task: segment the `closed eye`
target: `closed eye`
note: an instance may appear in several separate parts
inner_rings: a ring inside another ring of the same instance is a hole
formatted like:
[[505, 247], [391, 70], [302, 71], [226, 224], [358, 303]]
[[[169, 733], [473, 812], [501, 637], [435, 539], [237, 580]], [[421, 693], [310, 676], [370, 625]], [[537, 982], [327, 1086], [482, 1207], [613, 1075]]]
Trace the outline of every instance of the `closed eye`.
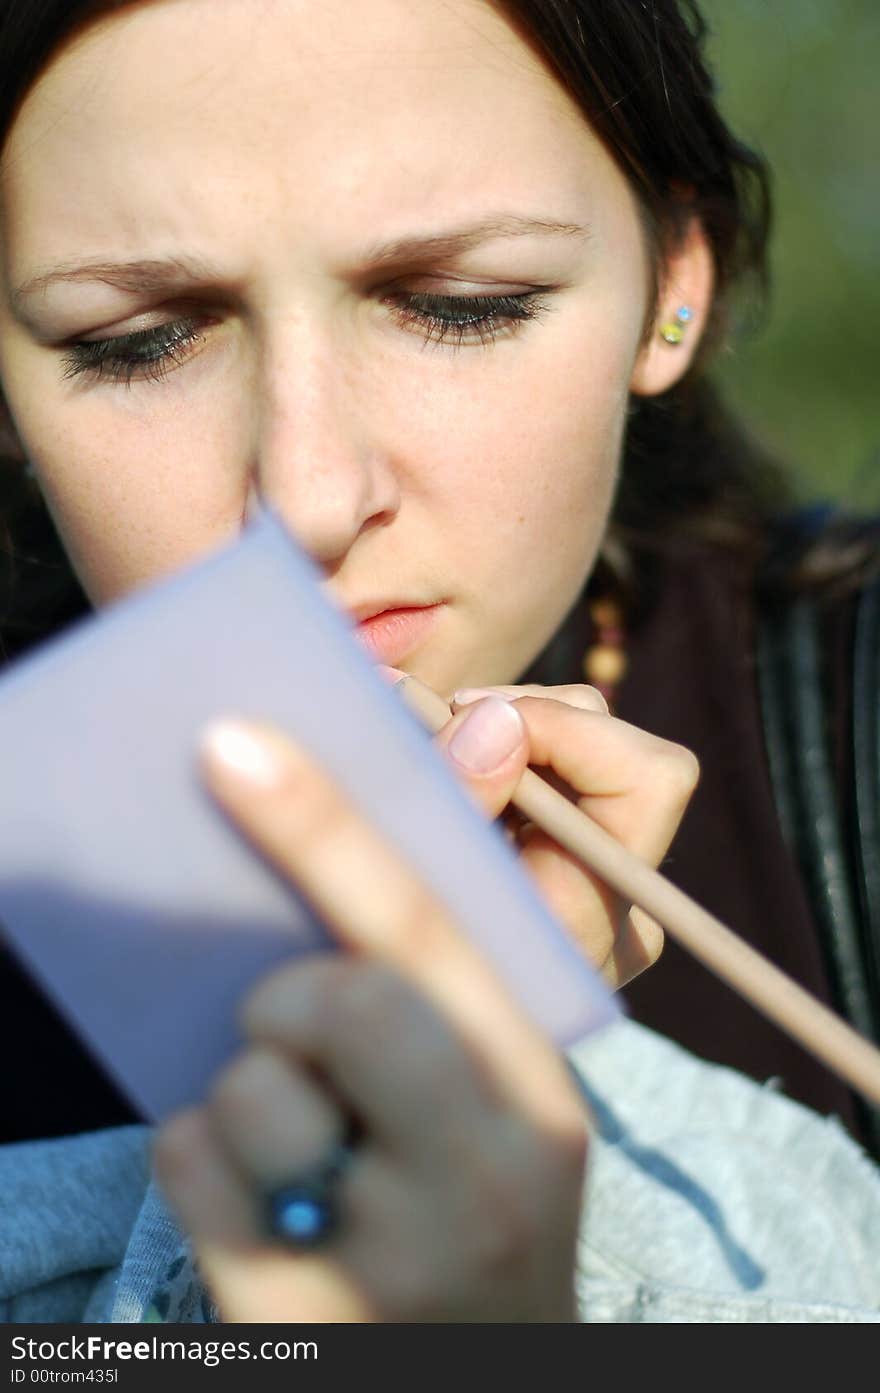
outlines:
[[396, 318], [406, 327], [422, 332], [427, 344], [452, 342], [456, 347], [474, 341], [483, 345], [493, 343], [502, 331], [510, 332], [550, 308], [537, 290], [511, 295], [485, 296], [444, 296], [427, 293], [408, 293], [386, 297]]
[[172, 366], [185, 360], [193, 343], [205, 341], [196, 320], [181, 320], [146, 330], [102, 340], [75, 342], [62, 358], [65, 379], [85, 375], [95, 380], [109, 380], [130, 385], [134, 378], [157, 381], [164, 378]]
[[[407, 330], [421, 333], [426, 344], [493, 344], [500, 333], [510, 333], [550, 308], [538, 290], [510, 295], [452, 296], [418, 292], [395, 292], [382, 297], [397, 322]], [[185, 362], [194, 344], [204, 342], [203, 325], [193, 319], [184, 319], [145, 330], [101, 340], [75, 342], [69, 346], [62, 359], [65, 379], [86, 376], [95, 381], [109, 381], [130, 385], [133, 380], [162, 381], [173, 367]]]

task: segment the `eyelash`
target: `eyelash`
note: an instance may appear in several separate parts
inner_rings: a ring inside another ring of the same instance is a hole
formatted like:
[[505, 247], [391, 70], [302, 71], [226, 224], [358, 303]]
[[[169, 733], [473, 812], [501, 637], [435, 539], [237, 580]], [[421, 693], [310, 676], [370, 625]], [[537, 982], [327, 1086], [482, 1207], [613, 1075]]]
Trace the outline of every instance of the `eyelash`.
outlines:
[[481, 346], [494, 343], [501, 329], [515, 331], [525, 322], [535, 319], [548, 308], [537, 290], [513, 295], [495, 296], [438, 296], [425, 293], [412, 293], [387, 300], [395, 317], [405, 327], [415, 325], [423, 331], [426, 344], [452, 342], [456, 348], [461, 347], [468, 333], [475, 333]]
[[[495, 296], [440, 296], [418, 293], [385, 297], [395, 319], [406, 328], [418, 327], [423, 333], [426, 345], [452, 342], [456, 348], [461, 347], [469, 334], [475, 334], [481, 346], [494, 343], [500, 330], [514, 332], [524, 323], [535, 318], [548, 308], [537, 290], [513, 295]], [[186, 350], [203, 337], [193, 320], [184, 320], [140, 332], [99, 341], [83, 341], [71, 344], [63, 359], [65, 379], [89, 374], [94, 381], [107, 380], [128, 385], [135, 379], [159, 381], [164, 379], [171, 367], [185, 358]]]
[[163, 380], [172, 363], [178, 363], [188, 347], [202, 338], [193, 320], [183, 320], [173, 324], [162, 325], [148, 330], [98, 341], [83, 341], [72, 344], [62, 360], [65, 378], [87, 375], [98, 381], [108, 379], [130, 385], [134, 378], [143, 375], [144, 380]]

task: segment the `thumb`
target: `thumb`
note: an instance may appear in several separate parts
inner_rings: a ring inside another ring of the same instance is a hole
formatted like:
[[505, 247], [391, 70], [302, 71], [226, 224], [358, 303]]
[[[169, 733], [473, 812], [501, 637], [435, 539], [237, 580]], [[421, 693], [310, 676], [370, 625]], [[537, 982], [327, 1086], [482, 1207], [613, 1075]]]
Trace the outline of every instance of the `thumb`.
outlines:
[[503, 812], [528, 762], [529, 742], [525, 723], [513, 704], [499, 696], [488, 696], [458, 711], [436, 737], [437, 745], [484, 812], [494, 819]]

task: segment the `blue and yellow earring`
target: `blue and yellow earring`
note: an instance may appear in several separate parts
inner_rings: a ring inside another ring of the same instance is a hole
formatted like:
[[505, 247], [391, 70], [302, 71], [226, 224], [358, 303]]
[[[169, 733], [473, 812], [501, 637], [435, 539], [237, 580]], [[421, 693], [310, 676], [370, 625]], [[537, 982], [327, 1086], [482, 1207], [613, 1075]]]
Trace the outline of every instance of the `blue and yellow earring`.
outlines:
[[659, 331], [662, 338], [668, 343], [674, 346], [680, 345], [683, 340], [685, 332], [693, 316], [693, 311], [689, 306], [683, 305], [676, 312], [674, 319], [661, 325]]

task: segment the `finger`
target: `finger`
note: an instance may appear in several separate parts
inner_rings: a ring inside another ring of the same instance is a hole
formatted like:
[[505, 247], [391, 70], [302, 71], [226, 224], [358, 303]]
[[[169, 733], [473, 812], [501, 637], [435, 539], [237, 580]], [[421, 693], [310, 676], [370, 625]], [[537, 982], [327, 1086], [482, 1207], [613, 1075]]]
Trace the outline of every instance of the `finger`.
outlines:
[[616, 991], [625, 986], [658, 960], [664, 946], [664, 932], [662, 926], [644, 911], [634, 905], [624, 920], [618, 932], [610, 955], [600, 972], [611, 989]]
[[609, 709], [607, 701], [597, 688], [583, 684], [571, 684], [552, 686], [543, 686], [536, 684], [524, 684], [519, 686], [507, 685], [485, 688], [459, 688], [453, 695], [452, 705], [455, 710], [489, 695], [498, 695], [510, 701], [526, 696], [562, 701], [576, 708], [608, 715]]
[[202, 774], [210, 790], [252, 843], [299, 888], [328, 928], [346, 945], [389, 965], [416, 984], [478, 1051], [511, 1095], [545, 1115], [551, 1106], [561, 1108], [567, 1126], [573, 1093], [553, 1047], [512, 1001], [475, 947], [458, 932], [446, 910], [399, 855], [350, 802], [314, 760], [276, 730], [247, 722], [222, 722], [205, 733], [202, 750]]
[[205, 1237], [214, 1242], [244, 1247], [252, 1246], [259, 1234], [259, 1214], [253, 1193], [243, 1184], [240, 1176], [218, 1144], [204, 1109], [192, 1109], [177, 1114], [159, 1130], [153, 1148], [154, 1170], [160, 1186], [185, 1231]]
[[344, 1142], [347, 1126], [341, 1107], [291, 1060], [268, 1048], [252, 1048], [238, 1057], [214, 1083], [206, 1108], [209, 1122], [227, 1155], [239, 1170], [265, 1190], [280, 1186], [296, 1175], [308, 1171]]
[[[283, 1051], [318, 1070], [337, 1096], [361, 1119], [369, 1136], [398, 1154], [429, 1159], [436, 1166], [439, 1157], [467, 1150], [464, 1144], [485, 1123], [487, 1115], [507, 1102], [455, 1033], [426, 999], [398, 974], [372, 961], [326, 954], [278, 970], [258, 986], [243, 1005], [242, 1026], [251, 1040], [274, 1051]], [[283, 1154], [311, 1143], [284, 1133], [284, 1124], [272, 1123], [270, 1114], [280, 1108], [286, 1096], [289, 1109], [296, 1105], [290, 1089], [271, 1077], [264, 1080], [271, 1090], [255, 1108], [249, 1078], [233, 1080], [234, 1092], [241, 1097], [242, 1120], [257, 1123], [267, 1116], [263, 1138], [256, 1142], [233, 1140], [233, 1145], [254, 1156], [254, 1165], [271, 1167], [274, 1145]], [[229, 1124], [236, 1127], [234, 1111]], [[326, 1137], [326, 1122], [319, 1125]]]
[[691, 751], [612, 717], [575, 709], [566, 703], [528, 697], [515, 701], [528, 729], [530, 765], [550, 767], [577, 795], [578, 805], [627, 848], [651, 864], [657, 864], [666, 853], [699, 778], [699, 766]]
[[521, 839], [520, 861], [538, 886], [541, 896], [577, 946], [597, 968], [604, 971], [611, 960], [618, 937], [626, 918], [628, 906], [606, 883], [585, 867], [573, 854], [562, 848], [539, 828], [534, 828]]
[[536, 882], [543, 898], [582, 952], [591, 960], [611, 988], [617, 990], [654, 963], [662, 951], [664, 936], [660, 925], [641, 910], [632, 907], [570, 853], [559, 846], [539, 828], [533, 827], [521, 837], [521, 862]]
[[611, 988], [618, 989], [654, 963], [659, 958], [664, 942], [664, 931], [659, 923], [638, 907], [630, 907], [601, 880], [588, 874], [581, 863], [536, 828], [525, 841], [521, 855], [524, 866], [537, 882], [543, 898], [580, 948], [600, 970]]
[[[659, 864], [674, 836], [697, 778], [697, 763], [688, 751], [621, 722], [547, 698], [516, 698], [529, 730], [530, 763], [545, 766], [550, 782], [556, 781], [577, 798], [578, 805], [628, 848], [652, 864]], [[535, 826], [518, 827], [508, 811], [504, 815], [518, 838], [523, 863], [536, 881], [544, 899], [578, 945], [601, 970], [611, 985], [621, 985], [656, 960], [662, 948], [662, 930], [646, 917], [628, 918], [629, 905], [584, 865]], [[498, 779], [489, 791], [496, 803], [505, 795], [504, 781]]]
[[490, 695], [457, 712], [437, 735], [435, 741], [436, 748], [446, 758], [477, 805], [489, 818], [494, 819], [505, 809], [528, 763], [529, 743], [525, 725], [516, 707], [499, 695]]
[[[486, 812], [502, 818], [507, 839], [521, 848], [522, 858], [543, 890], [544, 898], [571, 933], [576, 942], [601, 969], [604, 977], [614, 988], [624, 985], [657, 960], [663, 947], [663, 927], [637, 907], [629, 915], [622, 900], [585, 871], [581, 864], [561, 849], [513, 807], [504, 808], [505, 782], [503, 778], [474, 783], [472, 790]], [[466, 707], [494, 695], [513, 702], [527, 696], [558, 701], [578, 709], [606, 715], [610, 709], [603, 695], [596, 688], [582, 684], [551, 686], [525, 684], [456, 690], [451, 704], [457, 715]], [[656, 749], [666, 759], [669, 755], [685, 763], [681, 795], [683, 807], [673, 806], [673, 820], [667, 821], [668, 841], [659, 835], [654, 844], [655, 864], [664, 855], [699, 773], [689, 752], [661, 741]], [[551, 763], [549, 781], [558, 787], [565, 783]], [[457, 727], [450, 723], [437, 743], [442, 747]], [[406, 674], [388, 668], [389, 678], [396, 681]], [[578, 792], [569, 784], [569, 792]]]
[[572, 685], [554, 688], [530, 687], [505, 687], [481, 689], [465, 689], [455, 694], [456, 714], [436, 737], [436, 747], [449, 761], [462, 783], [486, 816], [494, 820], [506, 810], [529, 759], [528, 734], [513, 700], [531, 691], [540, 700], [558, 699], [575, 708], [600, 714], [607, 711], [607, 705], [599, 692], [590, 687]]
[[364, 1293], [330, 1254], [301, 1254], [268, 1238], [262, 1212], [263, 1198], [257, 1186], [247, 1183], [218, 1142], [206, 1113], [200, 1109], [178, 1115], [160, 1130], [154, 1148], [154, 1165], [161, 1189], [184, 1230], [193, 1237], [201, 1271], [220, 1312], [234, 1312], [236, 1322], [359, 1321], [372, 1318], [372, 1308]]

